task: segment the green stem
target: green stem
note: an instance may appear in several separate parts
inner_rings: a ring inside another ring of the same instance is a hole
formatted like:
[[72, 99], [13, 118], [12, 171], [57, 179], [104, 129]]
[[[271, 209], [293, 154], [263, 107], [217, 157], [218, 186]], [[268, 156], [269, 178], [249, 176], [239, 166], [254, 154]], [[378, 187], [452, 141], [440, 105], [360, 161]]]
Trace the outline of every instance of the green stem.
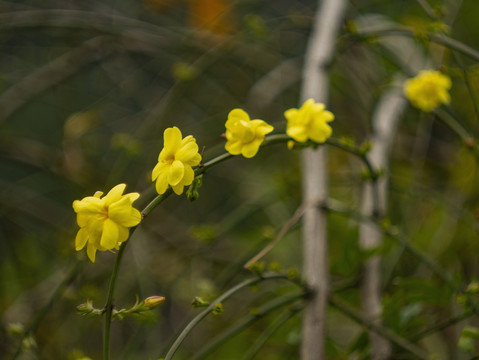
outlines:
[[[122, 243], [118, 252], [113, 270], [111, 277], [108, 291], [107, 300], [104, 308], [105, 310], [104, 334], [103, 339], [103, 360], [110, 360], [110, 335], [112, 316], [112, 312], [114, 307], [113, 303], [113, 299], [116, 282], [121, 261], [128, 242], [128, 241]], [[136, 228], [137, 227], [131, 229], [130, 238]]]
[[176, 339], [169, 349], [164, 359], [165, 360], [171, 360], [181, 344], [184, 340], [197, 324], [209, 314], [217, 304], [222, 302], [226, 300], [241, 290], [262, 281], [268, 280], [279, 279], [283, 279], [288, 280], [288, 277], [286, 275], [278, 274], [264, 274], [263, 276], [250, 279], [244, 281], [238, 284], [225, 292], [217, 298], [211, 302], [209, 306], [192, 319], [185, 327]]
[[194, 356], [191, 360], [202, 360], [206, 356], [216, 349], [226, 341], [234, 336], [256, 321], [276, 310], [295, 301], [304, 297], [304, 292], [299, 294], [291, 295], [286, 297], [276, 298], [266, 304], [257, 311], [245, 317], [215, 338]]

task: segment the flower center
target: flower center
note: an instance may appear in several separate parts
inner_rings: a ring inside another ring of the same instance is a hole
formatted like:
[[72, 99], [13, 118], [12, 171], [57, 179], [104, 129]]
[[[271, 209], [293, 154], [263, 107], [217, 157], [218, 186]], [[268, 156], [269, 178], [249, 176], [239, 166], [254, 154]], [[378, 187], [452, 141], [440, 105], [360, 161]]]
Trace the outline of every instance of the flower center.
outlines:
[[170, 165], [175, 161], [175, 155], [173, 154], [168, 155], [163, 161], [167, 164]]
[[429, 81], [424, 84], [424, 92], [425, 96], [431, 99], [437, 97], [438, 89], [439, 91], [437, 84], [431, 81]]
[[241, 130], [240, 135], [242, 144], [243, 143], [248, 143], [254, 140], [255, 136], [255, 132], [250, 125], [244, 121], [241, 121]]
[[100, 216], [103, 221], [105, 221], [109, 218], [108, 213], [108, 208], [107, 206], [103, 206], [102, 210], [100, 212]]

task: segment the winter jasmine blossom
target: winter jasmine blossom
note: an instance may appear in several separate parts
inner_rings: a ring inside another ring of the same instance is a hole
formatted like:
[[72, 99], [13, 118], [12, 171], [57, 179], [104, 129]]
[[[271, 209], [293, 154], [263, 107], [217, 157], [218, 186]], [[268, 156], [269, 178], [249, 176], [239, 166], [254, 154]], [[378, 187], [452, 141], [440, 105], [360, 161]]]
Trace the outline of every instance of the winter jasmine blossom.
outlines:
[[157, 164], [152, 171], [152, 181], [156, 181], [156, 190], [160, 195], [166, 192], [168, 186], [171, 186], [174, 192], [178, 195], [182, 194], [184, 187], [189, 185], [193, 182], [194, 176], [193, 166], [198, 166], [201, 160], [201, 156], [198, 152], [198, 146], [195, 139], [190, 135], [183, 138], [180, 130], [176, 127], [168, 128], [164, 131], [164, 146], [159, 155]]
[[256, 119], [251, 121], [248, 114], [243, 109], [234, 109], [229, 113], [226, 125], [226, 137], [227, 141], [224, 148], [232, 155], [242, 155], [246, 158], [251, 158], [255, 156], [264, 140], [265, 135], [273, 131], [273, 127], [262, 120]]
[[287, 125], [287, 135], [299, 142], [306, 142], [308, 139], [318, 143], [323, 143], [331, 136], [332, 130], [328, 123], [334, 120], [334, 114], [329, 111], [325, 110], [325, 105], [321, 103], [315, 103], [314, 99], [309, 99], [302, 105], [300, 109], [293, 108], [286, 111], [284, 114], [288, 122]]
[[141, 196], [137, 193], [122, 194], [127, 186], [124, 184], [119, 184], [112, 188], [106, 196], [102, 197], [103, 193], [98, 191], [94, 195], [73, 202], [73, 208], [77, 215], [77, 222], [80, 227], [75, 240], [75, 249], [78, 251], [82, 249], [87, 245], [87, 254], [90, 260], [94, 263], [97, 250], [103, 251], [107, 250], [118, 249], [120, 244], [128, 239], [129, 235], [129, 228], [138, 225], [141, 220], [141, 213], [136, 209], [131, 204]]

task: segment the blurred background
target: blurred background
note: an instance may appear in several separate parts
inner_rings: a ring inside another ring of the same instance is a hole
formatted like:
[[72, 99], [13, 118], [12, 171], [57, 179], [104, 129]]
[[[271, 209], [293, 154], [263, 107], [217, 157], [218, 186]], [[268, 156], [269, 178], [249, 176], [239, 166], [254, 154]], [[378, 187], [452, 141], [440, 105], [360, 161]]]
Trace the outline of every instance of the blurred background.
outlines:
[[[0, 1], [0, 359], [13, 359], [24, 331], [34, 324], [35, 331], [28, 333], [19, 359], [101, 359], [102, 349], [102, 321], [78, 316], [75, 307], [89, 299], [99, 308], [104, 305], [115, 254], [99, 252], [95, 264], [85, 261], [86, 253], [73, 250], [77, 227], [71, 202], [126, 182], [128, 192], [143, 193], [135, 205], [141, 209], [154, 197], [151, 173], [163, 144], [163, 130], [177, 125], [184, 135], [194, 135], [206, 161], [224, 152], [223, 127], [230, 109], [243, 108], [255, 119], [264, 119], [279, 133], [285, 130], [284, 110], [298, 106], [302, 62], [317, 2], [312, 0], [124, 0], [78, 1]], [[194, 296], [211, 298], [252, 275], [241, 267], [272, 239], [301, 203], [300, 153], [281, 144], [262, 148], [254, 159], [235, 158], [214, 167], [204, 177], [199, 199], [191, 204], [185, 196], [168, 198], [142, 224], [131, 239], [120, 271], [115, 303], [120, 309], [153, 294], [168, 299], [153, 318], [114, 320], [112, 334], [112, 359], [154, 359], [160, 357], [184, 324], [200, 310], [190, 307]], [[460, 284], [468, 284], [479, 276], [477, 222], [479, 203], [477, 160], [448, 127], [408, 106], [400, 120], [392, 149], [388, 218], [419, 249], [436, 261]], [[416, 55], [453, 77], [451, 113], [473, 136], [479, 134], [478, 116], [475, 98], [479, 89], [479, 69], [475, 61], [428, 42], [421, 35], [440, 23], [428, 17], [419, 1], [351, 0], [331, 70], [331, 93], [328, 108], [335, 113], [334, 136], [354, 139], [360, 145], [372, 135], [371, 118], [380, 97], [398, 74], [407, 77], [415, 73], [385, 39], [353, 37], [348, 31], [367, 20], [411, 26], [417, 36], [408, 40]], [[455, 294], [434, 277], [425, 266], [396, 243], [387, 239], [378, 251], [383, 256], [384, 322], [390, 329], [411, 340], [422, 331], [463, 312]], [[362, 262], [371, 255], [358, 249], [358, 221], [334, 213], [330, 215], [330, 265], [332, 289], [353, 308], [360, 308], [359, 289]], [[214, 338], [269, 301], [298, 291], [286, 282], [270, 281], [242, 292], [224, 304], [224, 314], [207, 318], [187, 339], [175, 358], [192, 359]], [[327, 350], [329, 359], [368, 359], [368, 343], [364, 328], [335, 308], [329, 308]], [[453, 38], [479, 50], [479, 4], [475, 0], [454, 1], [429, 1]], [[357, 159], [337, 149], [330, 149], [331, 197], [356, 210], [361, 205], [362, 165]], [[276, 331], [254, 359], [299, 359], [301, 312], [296, 312]], [[211, 353], [206, 359], [245, 359], [250, 345], [278, 320], [280, 310], [260, 319]], [[264, 260], [270, 268], [290, 273], [301, 271], [301, 226], [296, 224]], [[469, 354], [456, 346], [462, 326], [478, 322], [472, 318], [421, 338], [420, 345], [438, 354], [438, 359], [467, 359]], [[41, 313], [63, 279], [67, 279], [45, 314]], [[395, 359], [414, 358], [395, 348]]]

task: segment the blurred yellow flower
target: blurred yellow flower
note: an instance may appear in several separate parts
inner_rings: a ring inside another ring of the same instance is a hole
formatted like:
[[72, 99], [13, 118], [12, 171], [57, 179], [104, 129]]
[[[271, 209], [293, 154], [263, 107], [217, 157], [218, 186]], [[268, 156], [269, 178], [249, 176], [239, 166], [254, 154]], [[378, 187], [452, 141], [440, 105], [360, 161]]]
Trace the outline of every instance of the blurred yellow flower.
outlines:
[[198, 152], [198, 146], [193, 136], [189, 135], [182, 139], [182, 133], [177, 127], [167, 128], [164, 132], [164, 146], [159, 155], [157, 164], [152, 171], [152, 181], [156, 181], [156, 190], [160, 195], [166, 192], [169, 184], [177, 195], [182, 194], [184, 187], [190, 185], [193, 181], [195, 175], [192, 167], [200, 164], [201, 156]]
[[250, 158], [256, 155], [260, 146], [264, 142], [265, 135], [273, 131], [273, 127], [261, 119], [251, 120], [248, 114], [241, 109], [233, 109], [228, 115], [228, 119], [225, 125], [226, 127], [226, 137], [227, 141], [224, 148], [232, 155], [237, 155], [241, 154], [246, 158]]
[[141, 196], [137, 193], [130, 193], [122, 195], [127, 185], [123, 184], [119, 184], [112, 188], [105, 197], [101, 197], [104, 193], [98, 191], [94, 195], [73, 202], [73, 208], [77, 215], [77, 222], [80, 227], [75, 240], [75, 247], [77, 251], [82, 250], [87, 243], [87, 254], [90, 260], [94, 263], [97, 250], [103, 251], [107, 250], [118, 249], [120, 244], [128, 239], [129, 235], [129, 228], [138, 225], [141, 220], [141, 213], [136, 209], [132, 207], [132, 203]]
[[313, 99], [309, 99], [298, 109], [294, 108], [287, 110], [284, 114], [288, 122], [286, 134], [298, 142], [306, 142], [308, 139], [318, 143], [324, 143], [332, 134], [332, 129], [327, 123], [334, 120], [334, 114], [329, 111], [325, 110], [325, 105], [321, 103], [316, 103]]
[[425, 112], [430, 112], [441, 105], [450, 103], [450, 96], [448, 91], [451, 87], [451, 80], [448, 76], [443, 74], [440, 72], [432, 70], [422, 70], [416, 77], [406, 80], [404, 86], [404, 93], [411, 103], [414, 106]]

